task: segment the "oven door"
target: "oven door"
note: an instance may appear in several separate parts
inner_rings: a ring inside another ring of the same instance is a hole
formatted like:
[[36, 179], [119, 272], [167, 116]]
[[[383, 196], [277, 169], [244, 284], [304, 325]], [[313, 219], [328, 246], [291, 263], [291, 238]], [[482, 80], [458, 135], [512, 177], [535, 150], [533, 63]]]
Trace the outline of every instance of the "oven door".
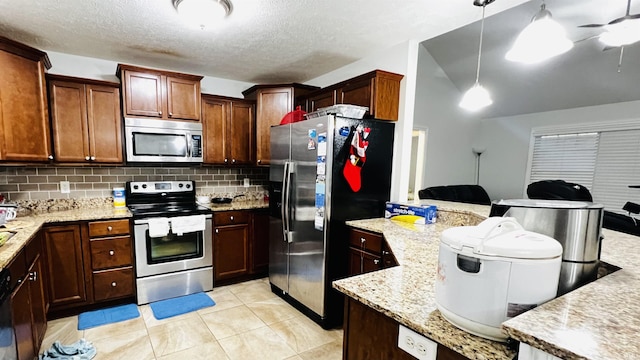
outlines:
[[212, 266], [213, 262], [212, 249], [212, 215], [206, 214], [205, 231], [186, 232], [181, 235], [171, 233], [162, 237], [149, 237], [149, 219], [134, 219], [134, 237], [137, 278], [149, 276]]

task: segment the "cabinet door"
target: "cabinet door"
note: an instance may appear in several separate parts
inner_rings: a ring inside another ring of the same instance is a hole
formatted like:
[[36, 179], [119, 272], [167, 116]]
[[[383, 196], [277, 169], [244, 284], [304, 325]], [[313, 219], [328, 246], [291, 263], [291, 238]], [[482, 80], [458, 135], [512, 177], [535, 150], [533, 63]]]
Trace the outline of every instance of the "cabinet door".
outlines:
[[85, 280], [83, 269], [84, 268], [80, 228], [79, 225], [57, 226], [44, 229], [45, 239], [45, 252], [47, 256], [47, 282], [49, 290], [50, 304], [55, 307], [71, 304], [81, 304], [87, 302], [87, 296]]
[[252, 273], [266, 272], [268, 270], [269, 260], [269, 227], [270, 217], [268, 213], [264, 212], [258, 212], [253, 214], [253, 220], [251, 258], [252, 256], [251, 263]]
[[33, 338], [35, 349], [38, 349], [43, 340], [47, 325], [46, 314], [46, 306], [45, 291], [43, 279], [44, 271], [43, 260], [41, 254], [38, 254], [29, 271], [29, 282], [31, 306], [33, 321]]
[[59, 81], [50, 81], [49, 85], [51, 106], [51, 115], [53, 131], [53, 139], [55, 154], [55, 160], [59, 162], [85, 162], [89, 160], [90, 154], [87, 122], [85, 85], [79, 83]]
[[46, 101], [46, 86], [44, 76], [44, 64], [40, 61], [35, 61], [7, 52], [0, 50], [0, 112], [0, 160], [17, 161], [48, 161], [51, 154], [50, 133], [48, 113], [48, 107]]
[[308, 112], [312, 112], [317, 110], [320, 108], [331, 106], [336, 104], [336, 90], [331, 90], [329, 91], [323, 92], [314, 96], [310, 97], [308, 100]]
[[274, 125], [278, 125], [282, 119], [284, 115], [293, 110], [292, 88], [279, 88], [262, 90], [258, 93], [257, 104], [256, 127], [256, 161], [258, 165], [269, 165], [270, 161], [270, 127]]
[[350, 270], [350, 275], [356, 275], [378, 270], [382, 269], [382, 262], [380, 256], [364, 251], [358, 250], [354, 248], [349, 248]]
[[200, 121], [201, 104], [200, 99], [200, 81], [195, 81], [178, 77], [166, 76], [167, 96], [167, 107], [168, 113], [167, 115], [169, 119], [196, 120], [194, 121]]
[[202, 113], [204, 144], [204, 163], [211, 164], [228, 164], [227, 151], [227, 144], [229, 141], [227, 138], [227, 128], [230, 103], [227, 101], [208, 98], [203, 98]]
[[127, 70], [124, 73], [124, 80], [125, 110], [126, 115], [152, 117], [162, 118], [162, 92], [161, 75]]
[[120, 111], [120, 100], [119, 89], [113, 87], [93, 85], [86, 85], [88, 129], [91, 161], [95, 162], [114, 163], [123, 163], [122, 136], [122, 121]]
[[15, 338], [18, 355], [18, 360], [33, 360], [36, 354], [33, 338], [32, 315], [31, 311], [30, 288], [29, 284], [23, 281], [13, 293], [11, 297], [11, 303], [13, 322], [13, 326], [15, 333]]
[[338, 90], [337, 103], [342, 104], [349, 104], [368, 107], [369, 111], [365, 114], [373, 113], [373, 107], [372, 99], [373, 88], [372, 79], [366, 79], [347, 84]]
[[230, 129], [229, 137], [231, 141], [230, 154], [232, 164], [251, 164], [253, 160], [252, 158], [253, 142], [253, 133], [255, 124], [254, 115], [254, 108], [252, 103], [232, 102], [231, 106]]
[[249, 224], [239, 224], [216, 227], [214, 231], [214, 243], [213, 247], [214, 255], [214, 266], [215, 280], [221, 280], [243, 275], [247, 274], [249, 268], [248, 263], [248, 246]]

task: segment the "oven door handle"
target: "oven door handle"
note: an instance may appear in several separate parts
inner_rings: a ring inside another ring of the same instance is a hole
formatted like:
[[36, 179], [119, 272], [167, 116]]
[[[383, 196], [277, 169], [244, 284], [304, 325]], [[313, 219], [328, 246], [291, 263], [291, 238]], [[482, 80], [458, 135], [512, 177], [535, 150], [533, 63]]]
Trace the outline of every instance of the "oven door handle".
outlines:
[[[142, 225], [150, 223], [148, 218], [143, 218], [145, 219], [135, 219], [134, 222], [135, 225], [139, 225], [142, 224]], [[213, 215], [209, 214], [205, 214], [205, 219], [211, 219]], [[168, 218], [170, 223], [171, 219], [171, 218]]]

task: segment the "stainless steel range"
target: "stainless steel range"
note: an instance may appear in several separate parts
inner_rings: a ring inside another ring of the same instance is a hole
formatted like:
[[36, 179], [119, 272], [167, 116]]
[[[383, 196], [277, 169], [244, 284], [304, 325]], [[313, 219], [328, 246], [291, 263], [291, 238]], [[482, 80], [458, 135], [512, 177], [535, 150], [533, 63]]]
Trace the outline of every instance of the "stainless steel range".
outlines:
[[127, 182], [126, 187], [127, 205], [132, 213], [134, 222], [134, 242], [136, 261], [137, 304], [142, 304], [213, 289], [212, 223], [211, 210], [196, 204], [195, 195], [195, 183], [191, 181], [164, 181], [162, 182]]

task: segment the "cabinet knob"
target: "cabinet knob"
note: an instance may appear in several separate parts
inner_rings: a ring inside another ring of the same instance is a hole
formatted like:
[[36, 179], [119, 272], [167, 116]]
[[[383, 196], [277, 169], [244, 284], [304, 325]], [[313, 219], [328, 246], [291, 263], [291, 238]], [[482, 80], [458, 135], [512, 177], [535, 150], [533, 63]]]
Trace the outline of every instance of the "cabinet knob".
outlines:
[[364, 244], [366, 241], [366, 239], [362, 237], [360, 239], [362, 244]]
[[90, 160], [90, 157], [89, 156], [85, 156], [85, 160], [88, 161]]
[[53, 160], [54, 159], [53, 155], [49, 155], [48, 158], [49, 160]]
[[162, 112], [162, 111], [159, 111], [158, 113], [161, 117], [163, 113]]
[[116, 282], [112, 282], [111, 285], [112, 287], [116, 287], [117, 285], [117, 283]]
[[169, 112], [168, 116], [169, 115], [171, 118], [173, 116], [172, 112]]
[[382, 254], [384, 255], [388, 255], [391, 254], [387, 251], [382, 251]]
[[107, 231], [110, 232], [114, 229], [113, 228], [112, 226], [107, 226]]
[[230, 221], [234, 221], [234, 216], [230, 216]]
[[373, 260], [374, 264], [378, 265], [380, 262], [380, 260], [379, 259], [375, 259]]
[[225, 164], [228, 163], [228, 158], [225, 158], [224, 161]]
[[115, 251], [111, 250], [109, 252], [110, 257], [111, 256], [115, 255]]
[[33, 271], [35, 272], [30, 272], [29, 275], [29, 280], [32, 281], [36, 281], [37, 279], [37, 272]]
[[91, 156], [90, 160], [93, 161], [97, 160], [96, 159], [96, 157], [95, 156]]
[[235, 164], [236, 163], [236, 159], [232, 159], [232, 163]]
[[216, 227], [215, 232], [216, 234], [220, 232], [219, 231]]
[[260, 164], [261, 164], [261, 160], [257, 160], [257, 163]]

